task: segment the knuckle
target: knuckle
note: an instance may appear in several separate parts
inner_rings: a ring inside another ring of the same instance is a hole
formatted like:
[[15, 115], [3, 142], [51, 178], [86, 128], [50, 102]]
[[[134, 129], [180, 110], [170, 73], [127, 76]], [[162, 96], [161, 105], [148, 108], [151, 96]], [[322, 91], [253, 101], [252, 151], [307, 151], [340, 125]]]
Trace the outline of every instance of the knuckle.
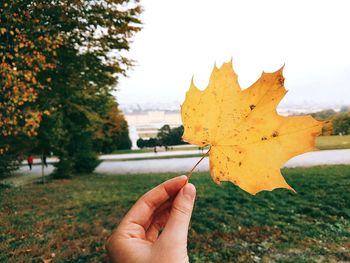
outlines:
[[119, 241], [117, 232], [116, 231], [112, 233], [112, 234], [107, 240], [105, 244], [105, 246], [106, 250], [110, 252], [119, 248], [120, 245], [118, 241]]
[[105, 247], [107, 251], [110, 251], [112, 247], [113, 241], [113, 237], [112, 236], [108, 238], [105, 244]]

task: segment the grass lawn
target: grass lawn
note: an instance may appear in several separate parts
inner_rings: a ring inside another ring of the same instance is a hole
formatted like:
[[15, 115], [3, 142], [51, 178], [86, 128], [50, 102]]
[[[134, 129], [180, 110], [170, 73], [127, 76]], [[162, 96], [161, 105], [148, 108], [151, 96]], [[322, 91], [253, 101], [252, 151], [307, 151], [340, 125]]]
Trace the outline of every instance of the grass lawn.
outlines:
[[[143, 153], [154, 152], [154, 147], [138, 149], [118, 150], [114, 151], [113, 150], [112, 154], [120, 154], [139, 153]], [[198, 146], [181, 146], [179, 145], [175, 147], [174, 146], [172, 150], [169, 149], [169, 151], [192, 150], [197, 150], [198, 148]], [[160, 152], [166, 152], [165, 148], [157, 146], [157, 151]], [[171, 147], [170, 145], [169, 147]]]
[[152, 148], [144, 148], [142, 149], [134, 149], [118, 150], [114, 151], [110, 154], [124, 154], [137, 153], [141, 153], [152, 152], [155, 150]]
[[316, 141], [316, 145], [320, 150], [335, 149], [346, 149], [350, 148], [350, 135], [345, 135], [347, 136], [321, 136], [317, 137]]
[[[288, 181], [296, 190], [297, 194], [281, 189], [270, 192], [263, 192], [254, 197], [242, 191], [228, 182], [219, 187], [213, 183], [208, 173], [194, 173], [190, 180], [196, 185], [198, 194], [189, 236], [189, 253], [191, 262], [337, 262], [350, 262], [350, 166], [326, 166], [322, 167], [285, 169], [283, 173]], [[53, 258], [53, 262], [100, 262], [105, 260], [104, 244], [106, 239], [128, 209], [142, 193], [176, 174], [148, 174], [146, 175], [89, 175], [76, 177], [71, 180], [53, 181], [45, 185], [32, 185], [19, 188], [0, 189], [0, 262], [40, 262], [44, 259]]]

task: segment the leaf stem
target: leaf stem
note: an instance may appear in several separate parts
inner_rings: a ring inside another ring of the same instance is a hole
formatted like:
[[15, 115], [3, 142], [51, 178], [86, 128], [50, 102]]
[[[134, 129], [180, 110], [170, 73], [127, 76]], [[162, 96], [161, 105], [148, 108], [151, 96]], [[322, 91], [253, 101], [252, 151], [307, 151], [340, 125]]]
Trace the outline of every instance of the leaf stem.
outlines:
[[188, 182], [194, 170], [205, 157], [208, 156], [208, 152], [209, 153], [211, 149], [211, 145], [208, 150], [201, 158], [193, 167], [187, 176], [188, 179], [187, 180]]

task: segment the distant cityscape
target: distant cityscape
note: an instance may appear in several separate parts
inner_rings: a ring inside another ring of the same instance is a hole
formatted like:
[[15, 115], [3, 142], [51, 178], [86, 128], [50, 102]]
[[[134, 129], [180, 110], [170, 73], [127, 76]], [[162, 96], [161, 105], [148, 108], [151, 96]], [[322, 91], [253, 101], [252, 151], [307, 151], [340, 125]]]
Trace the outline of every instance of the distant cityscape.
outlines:
[[[167, 124], [172, 128], [182, 125], [180, 110], [180, 103], [175, 101], [176, 102], [169, 102], [130, 104], [121, 105], [121, 107], [129, 126], [129, 133], [132, 143], [132, 148], [137, 148], [136, 143], [138, 138], [148, 139], [157, 135], [158, 131], [162, 126]], [[278, 113], [285, 116], [292, 115], [296, 115], [304, 113], [309, 113], [321, 111], [327, 109], [332, 109], [336, 111], [339, 111], [343, 105], [325, 105], [306, 102], [302, 104], [296, 104], [282, 105], [278, 107]]]
[[[282, 102], [278, 108], [278, 112], [283, 115], [290, 115], [304, 113], [310, 113], [319, 111], [327, 109], [332, 109], [336, 111], [340, 110], [342, 106], [349, 106], [348, 104], [330, 103], [328, 104], [309, 101], [303, 101], [305, 102], [293, 103], [289, 103], [287, 104]], [[177, 101], [168, 101], [166, 102], [159, 102], [129, 103], [121, 104], [120, 106], [124, 114], [135, 113], [139, 113], [151, 111], [179, 112], [180, 108], [181, 102]]]

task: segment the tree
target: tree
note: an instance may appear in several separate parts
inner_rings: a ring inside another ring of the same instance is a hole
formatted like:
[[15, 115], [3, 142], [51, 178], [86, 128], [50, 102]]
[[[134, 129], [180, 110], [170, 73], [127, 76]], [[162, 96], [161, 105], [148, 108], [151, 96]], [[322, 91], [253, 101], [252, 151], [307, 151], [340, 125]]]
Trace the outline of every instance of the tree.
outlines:
[[[21, 1], [2, 1], [0, 5], [2, 14], [0, 30], [1, 42], [0, 51], [6, 58], [1, 65], [1, 76], [9, 76], [2, 85], [4, 91], [0, 95], [0, 131], [2, 136], [14, 135], [18, 137], [19, 133], [35, 136], [40, 123], [38, 138], [42, 141], [36, 145], [37, 151], [44, 151], [47, 146], [59, 156], [57, 175], [67, 176], [74, 170], [78, 169], [77, 162], [85, 163], [81, 160], [96, 164], [96, 157], [93, 140], [96, 133], [106, 122], [96, 109], [105, 96], [109, 95], [115, 89], [119, 75], [125, 75], [128, 69], [134, 63], [123, 54], [128, 50], [131, 37], [140, 30], [140, 21], [138, 17], [142, 10], [138, 1], [120, 0], [99, 0], [95, 1], [81, 0], [74, 1], [52, 0], [25, 0]], [[1, 153], [9, 149], [2, 138], [0, 148]], [[121, 125], [126, 126], [121, 113], [119, 119]], [[17, 13], [21, 17], [18, 21]], [[50, 118], [42, 117], [46, 114]]]
[[329, 136], [334, 134], [334, 132], [333, 125], [331, 121], [325, 121], [322, 129], [321, 134], [324, 136]]
[[41, 120], [44, 115], [49, 115], [51, 109], [50, 105], [37, 103], [38, 98], [41, 94], [49, 89], [51, 80], [50, 71], [55, 68], [56, 58], [56, 50], [60, 47], [61, 39], [59, 35], [51, 36], [41, 22], [33, 16], [31, 5], [32, 1], [25, 0], [21, 1], [0, 1], [0, 55], [1, 59], [0, 64], [0, 85], [1, 89], [0, 96], [0, 157], [2, 161], [0, 164], [0, 177], [6, 175], [12, 170], [17, 168], [19, 163], [19, 159], [24, 149], [15, 146], [11, 149], [11, 145], [18, 143], [20, 139], [28, 140], [28, 137], [35, 136]]
[[336, 113], [333, 109], [328, 109], [324, 110], [317, 112], [311, 114], [311, 116], [318, 120], [328, 120], [333, 117]]
[[346, 135], [350, 134], [350, 112], [344, 112], [337, 114], [332, 120], [332, 122], [334, 129], [335, 134], [339, 134]]
[[170, 145], [178, 145], [185, 144], [187, 143], [182, 140], [182, 136], [184, 132], [184, 128], [183, 125], [178, 126], [180, 127], [176, 127], [172, 129], [171, 134], [172, 141], [171, 142], [172, 144]]
[[165, 146], [170, 145], [171, 141], [170, 134], [171, 134], [171, 130], [170, 126], [166, 124], [167, 125], [163, 125], [159, 130], [157, 136], [158, 141], [159, 139], [160, 144]]
[[183, 136], [184, 129], [182, 125], [178, 127], [172, 128], [171, 129], [169, 125], [163, 125], [159, 130], [158, 135], [157, 133], [157, 138], [159, 141], [161, 145], [165, 146], [178, 145], [185, 144], [185, 143], [182, 139], [182, 134]]
[[157, 138], [153, 138], [145, 139], [145, 140], [141, 138], [140, 137], [137, 141], [137, 146], [142, 149], [142, 148], [147, 147], [152, 147], [161, 146], [161, 145]]
[[106, 102], [99, 104], [105, 106], [98, 109], [99, 113], [103, 120], [103, 124], [99, 127], [95, 134], [94, 141], [94, 147], [97, 152], [104, 153], [110, 153], [116, 150], [131, 149], [131, 141], [129, 137], [128, 130], [128, 125], [123, 115], [119, 109], [116, 100], [111, 96], [106, 96]]
[[139, 138], [136, 143], [137, 143], [137, 146], [141, 149], [147, 146], [144, 145], [146, 145], [145, 140], [144, 140], [141, 138]]
[[331, 120], [337, 115], [337, 111], [336, 113], [333, 109], [328, 109], [313, 113], [312, 112], [311, 116], [318, 120], [323, 121], [324, 121], [324, 125], [322, 129], [321, 134], [326, 136], [333, 135], [334, 133], [333, 125]]
[[[99, 1], [71, 1], [55, 0], [50, 2], [37, 0], [42, 11], [35, 14], [50, 27], [51, 35], [62, 35], [62, 44], [57, 51], [58, 61], [51, 84], [52, 90], [45, 98], [46, 102], [49, 98], [51, 104], [57, 106], [57, 111], [52, 116], [56, 124], [48, 133], [52, 136], [48, 140], [61, 161], [57, 166], [56, 177], [67, 177], [74, 171], [78, 171], [76, 163], [85, 164], [83, 163], [97, 164], [94, 143], [95, 136], [108, 122], [105, 117], [98, 108], [107, 106], [108, 101], [104, 100], [116, 86], [118, 77], [125, 74], [128, 68], [132, 65], [132, 61], [125, 57], [122, 52], [129, 49], [130, 38], [140, 29], [138, 16], [141, 12], [141, 8], [136, 1], [103, 0]], [[123, 118], [120, 114], [118, 121], [123, 122]], [[91, 165], [89, 171], [93, 170], [95, 166]], [[79, 147], [82, 143], [86, 147]], [[82, 158], [87, 161], [78, 161]]]

